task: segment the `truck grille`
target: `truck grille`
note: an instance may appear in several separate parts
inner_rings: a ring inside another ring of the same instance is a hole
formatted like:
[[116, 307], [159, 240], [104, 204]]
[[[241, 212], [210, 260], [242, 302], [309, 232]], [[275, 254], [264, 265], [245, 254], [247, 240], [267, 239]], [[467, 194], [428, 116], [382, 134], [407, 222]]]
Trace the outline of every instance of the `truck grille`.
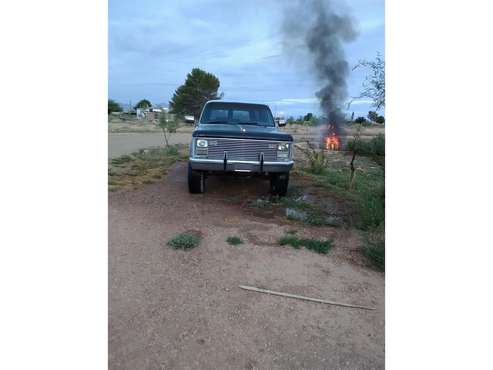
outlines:
[[260, 153], [264, 153], [264, 161], [277, 161], [277, 144], [281, 142], [264, 140], [242, 139], [227, 139], [223, 138], [213, 139], [208, 139], [209, 144], [208, 147], [208, 159], [224, 159], [224, 152], [227, 152], [227, 156], [228, 160], [255, 161], [259, 161], [260, 157]]

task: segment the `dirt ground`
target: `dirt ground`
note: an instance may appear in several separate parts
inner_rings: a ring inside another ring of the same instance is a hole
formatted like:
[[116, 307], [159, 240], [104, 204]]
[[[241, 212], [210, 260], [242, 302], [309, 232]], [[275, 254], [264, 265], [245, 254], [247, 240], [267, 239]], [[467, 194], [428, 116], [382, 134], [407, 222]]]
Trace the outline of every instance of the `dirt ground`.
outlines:
[[[384, 369], [384, 274], [369, 267], [358, 250], [361, 242], [357, 232], [342, 228], [307, 226], [266, 211], [249, 208], [248, 201], [268, 193], [268, 182], [254, 178], [209, 178], [207, 193], [198, 195], [188, 194], [185, 162], [175, 165], [163, 180], [134, 191], [109, 193], [109, 369]], [[299, 236], [334, 239], [334, 248], [325, 256], [307, 250], [278, 246], [276, 241], [289, 230], [297, 230]], [[326, 305], [247, 291], [238, 288], [239, 284], [248, 285], [296, 294], [376, 307], [374, 311]], [[188, 230], [200, 232], [203, 238], [199, 247], [188, 251], [173, 250], [165, 244], [175, 234]], [[229, 236], [240, 236], [246, 243], [233, 247], [224, 241]]]

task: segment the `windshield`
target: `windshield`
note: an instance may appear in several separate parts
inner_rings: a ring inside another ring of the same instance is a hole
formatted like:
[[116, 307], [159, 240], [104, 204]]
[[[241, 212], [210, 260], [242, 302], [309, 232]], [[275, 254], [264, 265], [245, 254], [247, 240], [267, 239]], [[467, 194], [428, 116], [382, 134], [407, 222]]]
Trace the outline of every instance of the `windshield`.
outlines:
[[264, 105], [234, 103], [209, 103], [206, 106], [200, 120], [200, 124], [232, 124], [253, 125], [274, 127], [275, 125], [269, 108]]

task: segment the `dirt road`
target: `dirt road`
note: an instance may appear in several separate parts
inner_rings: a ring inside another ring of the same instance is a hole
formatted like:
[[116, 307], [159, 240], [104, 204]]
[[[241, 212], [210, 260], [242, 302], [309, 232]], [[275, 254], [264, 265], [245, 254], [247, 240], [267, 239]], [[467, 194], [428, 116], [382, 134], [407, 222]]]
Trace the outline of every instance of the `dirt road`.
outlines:
[[[247, 207], [248, 200], [267, 194], [268, 183], [257, 179], [209, 178], [207, 194], [191, 196], [187, 191], [185, 162], [174, 166], [164, 180], [132, 192], [109, 193], [109, 368], [114, 369], [379, 369], [384, 368], [384, 275], [366, 266], [356, 249], [360, 244], [359, 236], [352, 231], [340, 228], [304, 226], [263, 210]], [[288, 230], [294, 230], [301, 236], [334, 238], [334, 248], [325, 256], [307, 250], [276, 246], [276, 241]], [[331, 306], [245, 291], [238, 288], [239, 283], [291, 293], [377, 307], [374, 311]], [[202, 233], [203, 239], [198, 247], [189, 251], [171, 250], [165, 242], [176, 234], [187, 230], [194, 230]], [[244, 245], [230, 246], [224, 240], [229, 236], [238, 236], [245, 240]]]
[[[126, 154], [129, 154], [138, 150], [150, 147], [160, 146], [164, 146], [164, 139], [162, 133], [158, 132], [154, 133], [108, 133], [108, 154], [110, 159]], [[191, 133], [186, 132], [181, 134], [180, 132], [172, 135], [170, 139], [170, 144], [189, 144], [191, 139]]]

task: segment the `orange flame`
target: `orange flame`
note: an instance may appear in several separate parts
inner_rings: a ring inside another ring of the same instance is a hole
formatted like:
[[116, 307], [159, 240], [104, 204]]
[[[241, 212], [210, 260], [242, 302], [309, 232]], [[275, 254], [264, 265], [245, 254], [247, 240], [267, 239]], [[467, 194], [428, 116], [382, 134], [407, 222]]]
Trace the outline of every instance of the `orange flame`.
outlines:
[[340, 141], [338, 136], [334, 133], [331, 134], [325, 138], [325, 148], [328, 150], [339, 150], [340, 148]]

